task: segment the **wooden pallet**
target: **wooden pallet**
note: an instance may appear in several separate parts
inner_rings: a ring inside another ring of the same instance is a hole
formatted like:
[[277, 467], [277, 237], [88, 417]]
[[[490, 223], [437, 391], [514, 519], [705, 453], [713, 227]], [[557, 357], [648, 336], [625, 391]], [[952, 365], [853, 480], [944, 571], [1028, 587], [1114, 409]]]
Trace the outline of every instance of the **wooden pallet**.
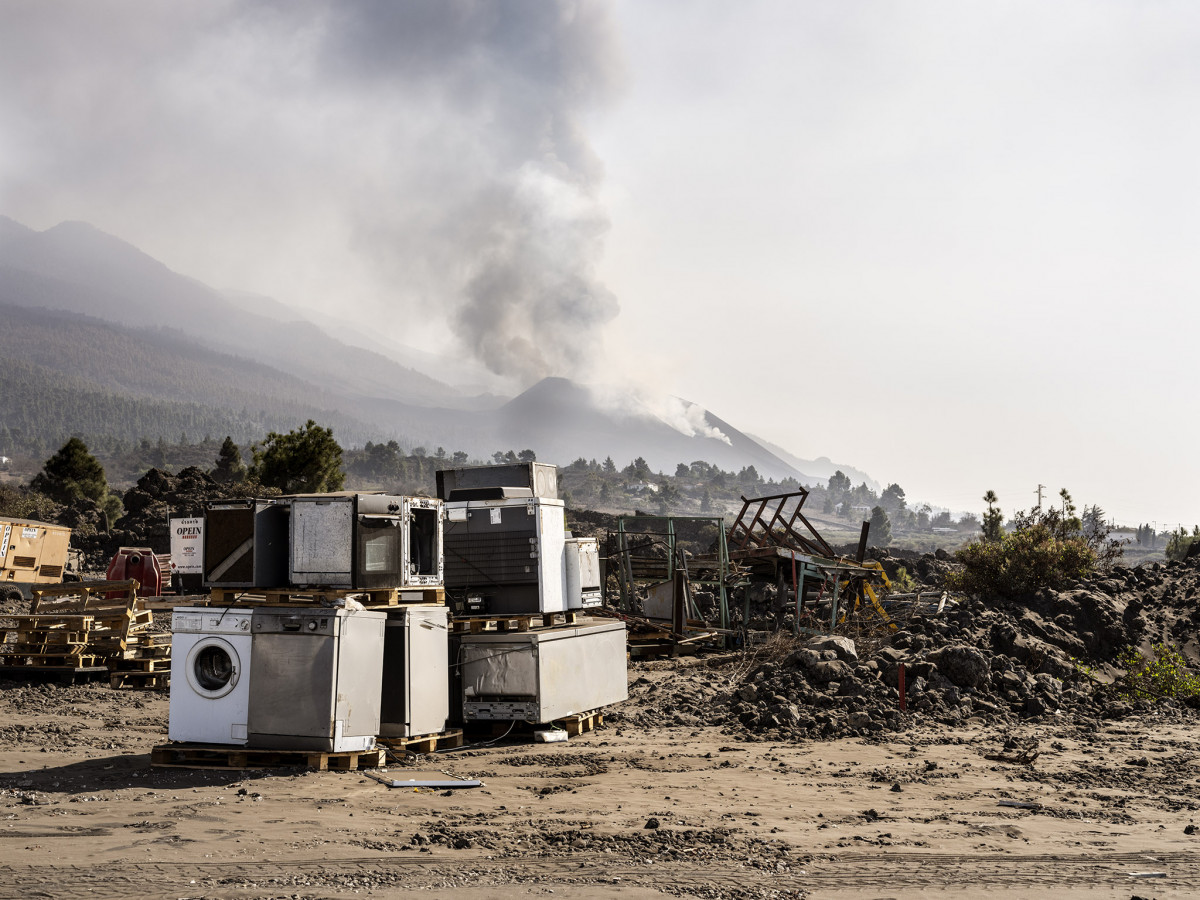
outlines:
[[65, 684], [71, 684], [93, 680], [102, 677], [108, 677], [109, 671], [107, 666], [78, 666], [74, 665], [58, 666], [33, 666], [23, 663], [18, 665], [0, 664], [0, 678], [10, 678], [26, 680], [55, 680]]
[[374, 609], [412, 605], [445, 605], [445, 593], [442, 587], [423, 588], [399, 588], [372, 590], [323, 590], [317, 591], [248, 589], [244, 590], [214, 589], [209, 596], [208, 606], [331, 606], [341, 599], [354, 599], [365, 607]]
[[599, 710], [592, 711], [559, 718], [550, 723], [536, 724], [521, 721], [519, 722], [480, 720], [469, 722], [465, 727], [475, 735], [489, 735], [494, 736], [507, 733], [528, 734], [544, 728], [548, 725], [563, 729], [572, 737], [591, 731], [605, 722], [603, 712]]
[[0, 616], [0, 658], [10, 665], [41, 669], [45, 668], [82, 670], [104, 667], [129, 653], [129, 648], [153, 622], [152, 612], [138, 607], [136, 580], [115, 582], [76, 582], [34, 587], [28, 614]]
[[103, 667], [107, 668], [105, 657], [75, 653], [12, 653], [0, 652], [0, 663], [9, 667], [48, 668], [66, 668], [77, 669]]
[[212, 745], [173, 743], [152, 748], [151, 765], [158, 767], [234, 769], [263, 768], [309, 768], [321, 771], [333, 770], [352, 771], [363, 768], [375, 768], [385, 764], [385, 750], [379, 748], [369, 751], [325, 752], [298, 750], [267, 750], [238, 747], [221, 747]]
[[159, 672], [169, 672], [171, 667], [171, 661], [170, 657], [147, 658], [135, 657], [134, 658], [118, 660], [114, 668], [119, 671], [144, 672], [148, 673]]
[[127, 670], [109, 671], [110, 688], [119, 689], [127, 686], [143, 689], [166, 690], [170, 684], [170, 672], [169, 667], [165, 670], [161, 671]]
[[[31, 590], [33, 597], [30, 612], [36, 614], [41, 610], [43, 598], [71, 598], [72, 604], [84, 611], [101, 608], [116, 609], [124, 608], [132, 609], [136, 598], [136, 592], [141, 585], [135, 580], [123, 581], [90, 581], [70, 582], [54, 585], [38, 585]], [[110, 593], [118, 596], [108, 597]]]
[[590, 712], [569, 716], [553, 723], [566, 730], [569, 736], [573, 736], [592, 731], [604, 722], [604, 717], [602, 712], [595, 710]]
[[170, 682], [172, 634], [152, 634], [144, 632], [133, 637], [129, 649], [110, 661], [110, 686], [116, 690], [127, 685], [150, 689], [160, 689], [168, 687]]
[[437, 750], [457, 748], [463, 746], [464, 738], [462, 729], [452, 729], [440, 733], [403, 738], [397, 737], [382, 737], [377, 739], [377, 743], [390, 750], [420, 754], [432, 753]]
[[499, 617], [490, 616], [476, 617], [458, 617], [450, 624], [454, 633], [469, 633], [474, 634], [496, 632], [502, 633], [511, 632], [522, 632], [578, 624], [578, 615], [575, 611], [543, 614]]

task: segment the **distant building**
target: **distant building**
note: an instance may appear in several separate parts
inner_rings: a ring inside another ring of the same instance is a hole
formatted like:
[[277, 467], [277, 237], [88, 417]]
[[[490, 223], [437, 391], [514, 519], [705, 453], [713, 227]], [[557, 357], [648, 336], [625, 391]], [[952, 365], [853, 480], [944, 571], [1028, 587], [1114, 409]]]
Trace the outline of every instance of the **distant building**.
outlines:
[[638, 483], [635, 483], [628, 486], [628, 491], [632, 493], [647, 493], [645, 492], [655, 493], [659, 490], [659, 486], [657, 484], [645, 482]]

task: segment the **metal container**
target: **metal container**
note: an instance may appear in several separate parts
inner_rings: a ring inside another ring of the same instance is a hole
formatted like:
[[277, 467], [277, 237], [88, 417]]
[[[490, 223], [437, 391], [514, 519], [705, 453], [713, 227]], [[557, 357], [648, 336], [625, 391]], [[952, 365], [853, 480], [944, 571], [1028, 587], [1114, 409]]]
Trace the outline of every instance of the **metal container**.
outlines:
[[209, 587], [240, 588], [273, 588], [286, 586], [288, 570], [288, 505], [273, 500], [246, 499], [211, 501], [206, 504], [203, 534], [204, 586]]
[[0, 521], [0, 600], [16, 600], [18, 596], [28, 598], [30, 589], [39, 584], [58, 583], [62, 581], [70, 553], [69, 545], [71, 534], [70, 528], [37, 521], [2, 517]]
[[297, 588], [372, 589], [442, 585], [444, 566], [441, 523], [442, 502], [438, 499], [381, 494], [349, 493], [291, 497], [291, 530], [289, 576], [290, 585]]
[[447, 591], [462, 605], [470, 598], [481, 598], [482, 613], [512, 615], [559, 612], [567, 610], [564, 587], [565, 567], [565, 513], [562, 501], [538, 498], [524, 499], [455, 501], [447, 502], [443, 536], [446, 560], [445, 581]]
[[449, 713], [448, 644], [448, 609], [443, 606], [408, 606], [387, 611], [383, 664], [380, 735], [390, 737], [407, 737], [438, 733], [444, 730]]
[[249, 747], [330, 752], [372, 750], [380, 727], [382, 678], [386, 614], [381, 612], [305, 608], [255, 608], [252, 619], [251, 682], [248, 717]]
[[568, 538], [565, 542], [565, 586], [567, 609], [574, 610], [592, 608], [602, 605], [601, 577], [598, 541], [594, 538]]
[[625, 623], [591, 618], [578, 625], [521, 633], [459, 634], [457, 660], [461, 678], [462, 714], [464, 721], [488, 720], [545, 722], [615, 704], [627, 698], [627, 656]]
[[557, 483], [557, 467], [550, 464], [531, 462], [519, 464], [465, 467], [440, 470], [436, 473], [437, 495], [443, 500], [466, 499], [491, 499], [482, 495], [493, 489], [511, 488], [529, 490], [532, 497], [555, 500], [559, 499]]

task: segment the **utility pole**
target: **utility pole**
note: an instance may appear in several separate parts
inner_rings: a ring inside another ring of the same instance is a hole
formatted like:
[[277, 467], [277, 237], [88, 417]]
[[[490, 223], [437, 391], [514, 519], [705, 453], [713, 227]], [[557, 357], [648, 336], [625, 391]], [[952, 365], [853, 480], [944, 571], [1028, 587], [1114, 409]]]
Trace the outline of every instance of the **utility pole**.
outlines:
[[1045, 488], [1045, 485], [1039, 483], [1036, 490], [1037, 498], [1037, 507], [1040, 509], [1042, 506], [1042, 493]]

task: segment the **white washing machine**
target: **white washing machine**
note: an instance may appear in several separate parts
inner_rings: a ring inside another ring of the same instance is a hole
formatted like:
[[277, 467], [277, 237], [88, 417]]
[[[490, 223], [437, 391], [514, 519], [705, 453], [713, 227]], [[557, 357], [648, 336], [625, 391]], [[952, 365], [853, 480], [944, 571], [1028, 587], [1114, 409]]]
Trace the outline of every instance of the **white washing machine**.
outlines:
[[245, 745], [248, 740], [248, 722], [252, 610], [246, 609], [197, 608], [177, 608], [172, 617], [173, 636], [169, 715], [169, 740], [220, 744]]

